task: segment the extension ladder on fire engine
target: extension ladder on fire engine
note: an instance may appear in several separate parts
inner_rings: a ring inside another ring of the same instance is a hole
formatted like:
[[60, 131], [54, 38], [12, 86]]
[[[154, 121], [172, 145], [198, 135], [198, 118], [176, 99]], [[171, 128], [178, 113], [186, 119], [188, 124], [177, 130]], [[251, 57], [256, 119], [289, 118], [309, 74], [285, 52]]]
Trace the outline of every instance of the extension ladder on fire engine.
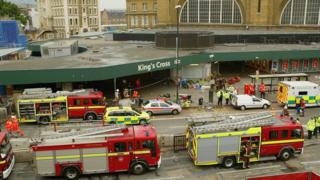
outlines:
[[232, 130], [243, 129], [253, 127], [258, 127], [263, 126], [270, 125], [274, 124], [274, 119], [271, 119], [272, 115], [264, 114], [258, 114], [254, 115], [240, 118], [230, 119], [216, 123], [207, 125], [197, 126], [192, 127], [192, 131], [196, 133], [201, 133], [199, 134], [212, 132], [220, 130]]
[[263, 118], [267, 118], [273, 116], [269, 113], [253, 113], [255, 114], [249, 113], [251, 114], [245, 113], [247, 114], [241, 114], [233, 116], [234, 115], [224, 115], [206, 116], [199, 116], [189, 117], [188, 120], [189, 125], [197, 124], [201, 124], [203, 125], [211, 123], [223, 122], [227, 122], [231, 121], [234, 122], [238, 121], [242, 121], [243, 118], [248, 119], [254, 119], [259, 118], [257, 119]]
[[31, 141], [33, 143], [40, 143], [47, 140], [68, 139], [83, 137], [94, 135], [101, 134], [108, 132], [117, 131], [121, 130], [126, 129], [126, 126], [123, 124], [114, 124], [116, 125], [112, 125], [99, 127], [84, 129], [83, 129], [79, 131], [68, 132], [66, 133], [52, 134], [47, 136], [43, 136], [39, 138], [32, 138]]
[[29, 89], [26, 90], [28, 91], [24, 91], [22, 95], [18, 96], [18, 99], [37, 99], [41, 98], [42, 99], [49, 98], [53, 98], [61, 96], [69, 96], [76, 95], [89, 94], [87, 93], [94, 90], [92, 89], [88, 89], [76, 90], [71, 92], [67, 91], [58, 91], [55, 93], [54, 93], [46, 88], [41, 88], [37, 89], [37, 87], [35, 90]]

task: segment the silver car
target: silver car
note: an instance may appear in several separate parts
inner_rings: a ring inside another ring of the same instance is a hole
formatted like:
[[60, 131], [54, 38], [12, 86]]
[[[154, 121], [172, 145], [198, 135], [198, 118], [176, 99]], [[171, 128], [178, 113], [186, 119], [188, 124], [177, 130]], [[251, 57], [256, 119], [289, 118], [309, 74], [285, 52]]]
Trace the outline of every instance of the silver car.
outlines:
[[154, 114], [171, 114], [175, 115], [180, 113], [182, 110], [181, 106], [180, 105], [170, 101], [162, 100], [149, 100], [145, 102], [144, 102], [142, 106], [143, 110], [147, 112], [150, 116]]

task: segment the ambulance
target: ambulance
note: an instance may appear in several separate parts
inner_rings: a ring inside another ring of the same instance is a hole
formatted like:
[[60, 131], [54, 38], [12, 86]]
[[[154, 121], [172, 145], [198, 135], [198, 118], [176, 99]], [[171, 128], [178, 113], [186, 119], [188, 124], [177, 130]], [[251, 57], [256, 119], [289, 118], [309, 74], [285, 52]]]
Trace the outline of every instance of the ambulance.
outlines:
[[305, 106], [308, 107], [320, 106], [320, 88], [318, 84], [308, 81], [283, 81], [278, 84], [277, 102], [283, 105], [287, 104], [288, 107], [294, 107], [296, 106], [295, 102], [296, 98], [303, 98], [305, 102]]

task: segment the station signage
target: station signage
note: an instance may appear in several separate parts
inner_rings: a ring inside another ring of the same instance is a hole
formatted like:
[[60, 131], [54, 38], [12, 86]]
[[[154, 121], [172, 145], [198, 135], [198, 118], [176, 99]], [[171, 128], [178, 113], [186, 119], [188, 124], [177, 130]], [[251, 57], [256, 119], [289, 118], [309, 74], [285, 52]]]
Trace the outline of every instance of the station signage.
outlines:
[[[137, 71], [140, 72], [149, 72], [158, 70], [171, 68], [172, 64], [176, 64], [177, 61], [175, 59], [173, 63], [172, 62], [168, 60], [169, 61], [161, 61], [146, 63], [138, 64], [137, 67]], [[177, 62], [180, 63], [180, 61]]]

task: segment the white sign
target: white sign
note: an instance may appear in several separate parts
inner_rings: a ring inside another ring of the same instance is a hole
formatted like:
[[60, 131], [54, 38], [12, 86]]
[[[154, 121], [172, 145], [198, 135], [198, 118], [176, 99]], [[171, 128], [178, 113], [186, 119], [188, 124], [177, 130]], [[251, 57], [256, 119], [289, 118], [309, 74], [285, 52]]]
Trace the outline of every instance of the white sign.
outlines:
[[167, 62], [152, 62], [148, 64], [139, 64], [137, 67], [138, 72], [142, 72], [144, 71], [149, 72], [153, 70], [161, 69], [170, 67], [171, 66], [171, 62], [169, 61], [165, 61]]

